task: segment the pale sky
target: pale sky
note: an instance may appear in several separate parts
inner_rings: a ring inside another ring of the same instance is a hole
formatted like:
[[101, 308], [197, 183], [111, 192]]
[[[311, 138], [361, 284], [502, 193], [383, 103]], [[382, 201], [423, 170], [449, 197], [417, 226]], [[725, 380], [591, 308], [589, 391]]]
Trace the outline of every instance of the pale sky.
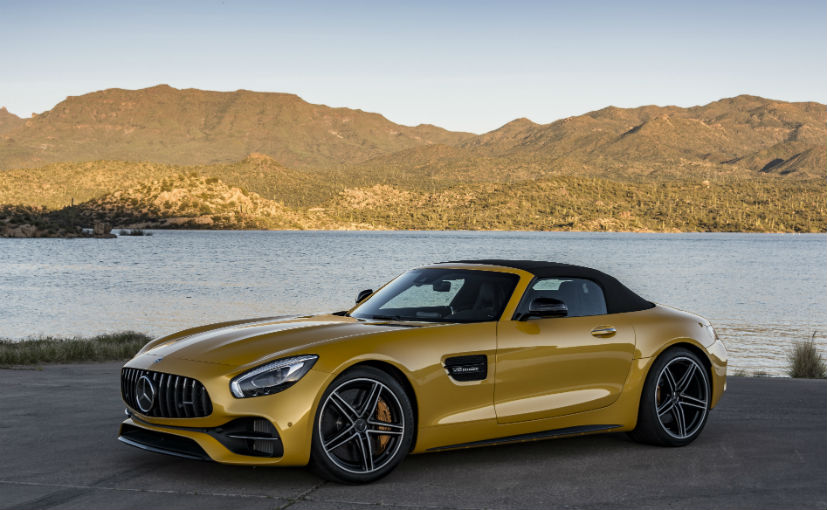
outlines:
[[827, 7], [823, 0], [753, 1], [701, 0], [685, 1], [459, 2], [423, 0], [359, 2], [170, 1], [0, 1], [0, 105], [21, 116], [48, 110], [66, 97], [114, 87], [133, 89], [164, 83], [177, 87], [228, 91], [239, 89], [295, 93], [310, 102], [377, 112], [402, 125], [429, 123], [452, 129], [483, 133], [521, 116], [544, 123], [608, 106], [632, 107], [647, 104], [690, 106], [745, 93], [783, 100], [827, 102]]

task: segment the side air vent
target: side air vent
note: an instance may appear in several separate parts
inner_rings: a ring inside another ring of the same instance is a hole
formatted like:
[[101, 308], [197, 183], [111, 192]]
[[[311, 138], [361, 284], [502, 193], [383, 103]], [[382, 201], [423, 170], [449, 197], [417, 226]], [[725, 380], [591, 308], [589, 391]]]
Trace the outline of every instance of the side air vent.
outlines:
[[470, 355], [466, 356], [459, 356], [447, 358], [443, 364], [450, 377], [457, 381], [465, 381], [484, 380], [487, 376], [487, 356], [483, 355]]

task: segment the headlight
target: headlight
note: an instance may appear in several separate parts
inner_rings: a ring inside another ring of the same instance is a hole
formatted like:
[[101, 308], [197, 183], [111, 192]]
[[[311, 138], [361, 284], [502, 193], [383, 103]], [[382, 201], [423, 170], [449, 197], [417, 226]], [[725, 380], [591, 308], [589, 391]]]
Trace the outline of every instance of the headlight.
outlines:
[[704, 329], [708, 330], [709, 335], [712, 337], [713, 341], [719, 341], [723, 342], [723, 341], [718, 334], [718, 333], [711, 324], [707, 322], [706, 324], [700, 323], [699, 323]]
[[318, 357], [317, 355], [302, 355], [278, 360], [251, 370], [234, 378], [229, 385], [233, 395], [238, 398], [243, 398], [273, 394], [285, 390], [297, 382], [311, 369]]

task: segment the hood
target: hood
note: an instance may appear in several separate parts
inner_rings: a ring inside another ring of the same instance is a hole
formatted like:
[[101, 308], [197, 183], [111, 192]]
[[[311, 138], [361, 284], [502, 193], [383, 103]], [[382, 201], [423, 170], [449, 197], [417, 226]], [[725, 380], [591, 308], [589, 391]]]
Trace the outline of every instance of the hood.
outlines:
[[263, 362], [290, 354], [310, 354], [314, 345], [361, 335], [366, 335], [414, 327], [427, 327], [431, 324], [413, 323], [394, 323], [383, 321], [361, 321], [354, 318], [330, 315], [269, 319], [221, 326], [160, 342], [146, 351], [156, 357], [178, 359], [221, 364], [235, 367], [251, 363]]

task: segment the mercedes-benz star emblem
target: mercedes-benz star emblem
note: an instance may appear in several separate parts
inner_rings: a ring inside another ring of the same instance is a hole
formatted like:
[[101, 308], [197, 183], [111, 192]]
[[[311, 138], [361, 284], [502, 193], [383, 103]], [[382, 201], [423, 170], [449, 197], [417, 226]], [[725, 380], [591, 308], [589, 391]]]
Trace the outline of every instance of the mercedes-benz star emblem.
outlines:
[[145, 375], [140, 377], [135, 388], [135, 396], [138, 407], [141, 412], [146, 413], [150, 411], [154, 404], [156, 393], [156, 389], [152, 381], [148, 376]]

